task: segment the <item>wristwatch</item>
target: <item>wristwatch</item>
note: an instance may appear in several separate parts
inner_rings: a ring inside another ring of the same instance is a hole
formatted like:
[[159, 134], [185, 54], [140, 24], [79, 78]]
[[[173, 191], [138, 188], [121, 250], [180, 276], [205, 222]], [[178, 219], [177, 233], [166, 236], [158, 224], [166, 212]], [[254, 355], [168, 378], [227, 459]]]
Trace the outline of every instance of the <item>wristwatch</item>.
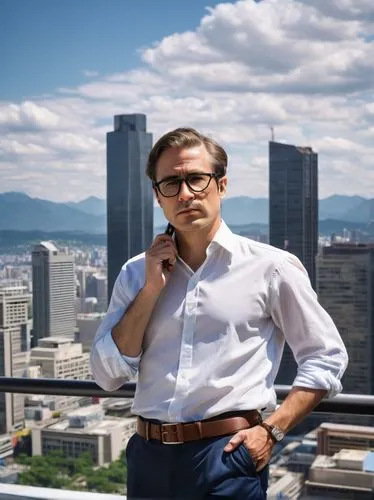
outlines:
[[279, 428], [274, 425], [269, 424], [266, 422], [262, 421], [259, 425], [266, 429], [274, 441], [275, 442], [279, 442], [283, 439], [285, 435], [283, 431]]

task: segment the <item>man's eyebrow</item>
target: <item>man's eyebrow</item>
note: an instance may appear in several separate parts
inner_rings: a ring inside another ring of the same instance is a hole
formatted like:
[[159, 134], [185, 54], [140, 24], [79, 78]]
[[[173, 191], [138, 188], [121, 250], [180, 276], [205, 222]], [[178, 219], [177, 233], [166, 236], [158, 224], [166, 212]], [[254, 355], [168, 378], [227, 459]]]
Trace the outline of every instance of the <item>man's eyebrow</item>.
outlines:
[[183, 177], [179, 176], [175, 176], [175, 175], [173, 176], [168, 176], [163, 178], [158, 182], [161, 182], [169, 180], [177, 180]]
[[177, 175], [172, 176], [168, 176], [163, 178], [158, 182], [161, 182], [171, 180], [179, 180], [192, 175], [199, 175], [204, 174], [207, 172], [195, 171], [191, 171], [193, 172], [189, 172], [185, 175], [181, 175], [177, 176]]

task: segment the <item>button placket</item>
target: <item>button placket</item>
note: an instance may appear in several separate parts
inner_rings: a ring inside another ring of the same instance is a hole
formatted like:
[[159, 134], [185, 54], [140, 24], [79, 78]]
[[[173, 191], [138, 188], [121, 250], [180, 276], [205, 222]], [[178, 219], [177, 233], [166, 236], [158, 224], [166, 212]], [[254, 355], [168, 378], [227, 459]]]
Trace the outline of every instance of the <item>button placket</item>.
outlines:
[[169, 405], [169, 416], [171, 420], [180, 420], [183, 401], [188, 392], [189, 386], [189, 381], [188, 372], [192, 366], [194, 329], [196, 321], [196, 312], [198, 289], [197, 283], [200, 273], [198, 275], [195, 273], [188, 282], [185, 306], [184, 315], [184, 324], [182, 334], [180, 357], [173, 401]]

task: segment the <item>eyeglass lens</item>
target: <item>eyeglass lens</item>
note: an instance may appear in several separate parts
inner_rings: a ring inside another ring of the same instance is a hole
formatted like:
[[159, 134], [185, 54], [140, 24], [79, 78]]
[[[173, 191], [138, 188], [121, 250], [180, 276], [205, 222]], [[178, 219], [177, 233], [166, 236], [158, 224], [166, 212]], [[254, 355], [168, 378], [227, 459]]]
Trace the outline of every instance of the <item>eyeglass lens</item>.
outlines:
[[187, 185], [192, 191], [199, 192], [204, 191], [208, 186], [211, 180], [212, 175], [208, 174], [189, 174], [184, 179], [178, 178], [173, 178], [166, 180], [162, 182], [158, 185], [160, 191], [162, 195], [167, 196], [175, 196], [179, 192], [181, 183], [185, 181]]

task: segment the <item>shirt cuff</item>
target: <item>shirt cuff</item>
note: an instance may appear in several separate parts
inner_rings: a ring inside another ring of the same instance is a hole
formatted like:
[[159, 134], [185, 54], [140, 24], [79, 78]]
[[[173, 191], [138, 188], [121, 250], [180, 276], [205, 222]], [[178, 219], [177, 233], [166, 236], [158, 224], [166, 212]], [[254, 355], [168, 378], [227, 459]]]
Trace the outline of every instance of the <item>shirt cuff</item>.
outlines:
[[333, 398], [342, 391], [342, 385], [340, 379], [345, 370], [346, 360], [335, 360], [330, 357], [323, 356], [313, 360], [309, 359], [299, 367], [297, 375], [293, 383], [293, 386], [304, 387], [314, 389], [321, 389], [327, 391], [326, 398]]
[[123, 355], [119, 350], [112, 337], [111, 331], [102, 337], [101, 342], [101, 346], [98, 345], [98, 351], [102, 350], [105, 359], [105, 363], [114, 379], [123, 376], [127, 378], [134, 378], [137, 374], [142, 354], [142, 350], [138, 356], [134, 357]]

